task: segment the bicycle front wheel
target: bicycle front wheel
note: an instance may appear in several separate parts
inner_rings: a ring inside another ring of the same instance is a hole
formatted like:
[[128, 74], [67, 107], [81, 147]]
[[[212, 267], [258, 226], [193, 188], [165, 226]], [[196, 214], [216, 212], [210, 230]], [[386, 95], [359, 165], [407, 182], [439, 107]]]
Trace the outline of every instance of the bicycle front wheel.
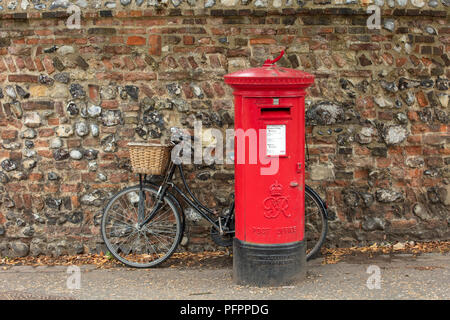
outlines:
[[[144, 268], [153, 267], [161, 263], [170, 257], [176, 249], [182, 237], [182, 221], [176, 205], [167, 197], [163, 198], [163, 203], [153, 218], [144, 226], [140, 227], [138, 221], [138, 214], [140, 189], [138, 185], [121, 190], [108, 203], [105, 208], [102, 219], [101, 228], [101, 233], [106, 246], [111, 254], [117, 259], [128, 266], [140, 268]], [[156, 203], [157, 190], [150, 186], [143, 186], [143, 195], [144, 217], [148, 217], [152, 209]]]
[[307, 255], [306, 259], [309, 260], [315, 257], [320, 251], [322, 245], [326, 238], [328, 226], [327, 218], [327, 214], [325, 210], [323, 200], [306, 185], [305, 192], [305, 236], [307, 248]]

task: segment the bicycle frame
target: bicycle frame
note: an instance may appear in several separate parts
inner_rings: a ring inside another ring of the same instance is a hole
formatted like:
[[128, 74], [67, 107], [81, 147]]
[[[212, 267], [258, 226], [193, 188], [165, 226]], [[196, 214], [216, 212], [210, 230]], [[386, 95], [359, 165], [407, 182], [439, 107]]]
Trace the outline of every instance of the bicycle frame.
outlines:
[[[184, 174], [183, 169], [181, 164], [175, 164], [171, 162], [168, 169], [167, 173], [162, 183], [159, 188], [157, 196], [157, 201], [155, 205], [151, 211], [149, 216], [140, 224], [141, 227], [147, 223], [155, 216], [157, 212], [161, 207], [164, 198], [169, 188], [170, 187], [178, 193], [184, 200], [216, 229], [223, 233], [227, 233], [227, 231], [223, 231], [221, 223], [217, 224], [211, 216], [216, 213], [210, 209], [202, 204], [193, 193], [189, 187], [186, 181]], [[177, 185], [172, 182], [173, 176], [177, 168], [178, 168], [183, 184], [188, 194], [184, 193]], [[228, 224], [229, 220], [234, 212], [234, 201], [230, 206], [230, 213], [226, 218], [225, 225]], [[234, 232], [233, 230], [228, 232]]]

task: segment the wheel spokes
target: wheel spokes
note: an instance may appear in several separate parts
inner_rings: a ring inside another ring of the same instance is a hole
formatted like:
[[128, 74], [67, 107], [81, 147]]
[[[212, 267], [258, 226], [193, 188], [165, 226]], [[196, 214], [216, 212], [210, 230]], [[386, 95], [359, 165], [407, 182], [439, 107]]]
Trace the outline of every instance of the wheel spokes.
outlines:
[[[138, 221], [139, 189], [126, 192], [118, 195], [108, 207], [105, 213], [103, 231], [104, 237], [113, 255], [123, 262], [134, 266], [141, 265], [148, 265], [171, 254], [177, 244], [180, 233], [180, 229], [178, 216], [174, 212], [174, 208], [166, 201], [147, 224], [141, 227]], [[143, 210], [145, 218], [149, 216], [156, 201], [156, 194], [146, 189], [144, 189]]]

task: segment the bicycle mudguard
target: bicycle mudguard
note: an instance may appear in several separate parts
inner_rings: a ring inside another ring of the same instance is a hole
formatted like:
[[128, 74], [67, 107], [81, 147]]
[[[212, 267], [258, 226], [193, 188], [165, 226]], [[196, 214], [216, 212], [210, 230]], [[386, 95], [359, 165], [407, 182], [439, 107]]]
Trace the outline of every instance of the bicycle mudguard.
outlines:
[[320, 205], [324, 211], [326, 216], [326, 219], [329, 220], [329, 217], [326, 202], [324, 201], [323, 200], [316, 191], [315, 192], [312, 188], [305, 184], [305, 190], [307, 190], [315, 196], [319, 201]]

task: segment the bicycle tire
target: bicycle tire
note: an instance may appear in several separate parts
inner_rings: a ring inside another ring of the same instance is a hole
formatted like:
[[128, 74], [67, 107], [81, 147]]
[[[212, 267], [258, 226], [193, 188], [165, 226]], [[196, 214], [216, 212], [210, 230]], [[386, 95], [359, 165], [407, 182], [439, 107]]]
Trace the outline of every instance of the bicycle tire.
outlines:
[[[139, 268], [148, 268], [157, 266], [165, 261], [174, 253], [182, 238], [183, 234], [183, 221], [178, 208], [176, 204], [166, 195], [163, 200], [165, 204], [163, 206], [168, 205], [173, 215], [176, 231], [172, 243], [164, 255], [148, 263], [138, 263], [127, 259], [119, 254], [119, 250], [124, 251], [123, 245], [119, 246], [117, 243], [115, 247], [109, 238], [115, 236], [111, 231], [109, 237], [107, 233], [108, 214], [116, 201], [125, 195], [134, 192], [135, 194], [139, 194], [140, 187], [138, 185], [123, 189], [114, 195], [109, 201], [105, 207], [103, 212], [101, 224], [101, 232], [104, 243], [111, 254], [119, 261], [130, 267]], [[143, 191], [155, 195], [158, 193], [158, 189], [153, 186], [145, 185], [143, 187]], [[129, 231], [129, 225], [132, 229], [132, 224], [126, 224], [123, 222], [119, 233], [123, 233]], [[143, 236], [143, 238], [148, 239], [146, 235], [150, 235], [150, 229], [148, 229], [146, 224]], [[127, 248], [130, 252], [133, 250], [137, 251], [140, 249], [134, 248]], [[150, 245], [158, 257], [155, 248], [151, 243]], [[123, 230], [123, 225], [127, 225], [126, 230]], [[167, 229], [161, 229], [162, 231], [167, 232]], [[147, 224], [150, 225], [153, 220], [152, 220]], [[137, 226], [136, 230], [130, 232], [132, 233], [137, 231]], [[154, 218], [158, 217], [159, 212]], [[129, 217], [134, 214], [128, 214]], [[135, 204], [130, 202], [133, 206]], [[128, 234], [127, 238], [131, 236]], [[164, 244], [160, 239], [159, 241]]]
[[328, 229], [328, 222], [327, 213], [324, 202], [317, 193], [313, 191], [313, 189], [308, 186], [305, 186], [305, 235], [304, 237], [307, 242], [308, 247], [308, 243], [307, 224], [310, 222], [306, 220], [308, 219], [307, 210], [308, 210], [307, 205], [308, 199], [311, 200], [316, 207], [316, 216], [319, 215], [320, 220], [322, 224], [320, 229], [320, 235], [317, 240], [313, 247], [307, 253], [306, 260], [309, 261], [317, 256], [326, 238], [327, 233]]

